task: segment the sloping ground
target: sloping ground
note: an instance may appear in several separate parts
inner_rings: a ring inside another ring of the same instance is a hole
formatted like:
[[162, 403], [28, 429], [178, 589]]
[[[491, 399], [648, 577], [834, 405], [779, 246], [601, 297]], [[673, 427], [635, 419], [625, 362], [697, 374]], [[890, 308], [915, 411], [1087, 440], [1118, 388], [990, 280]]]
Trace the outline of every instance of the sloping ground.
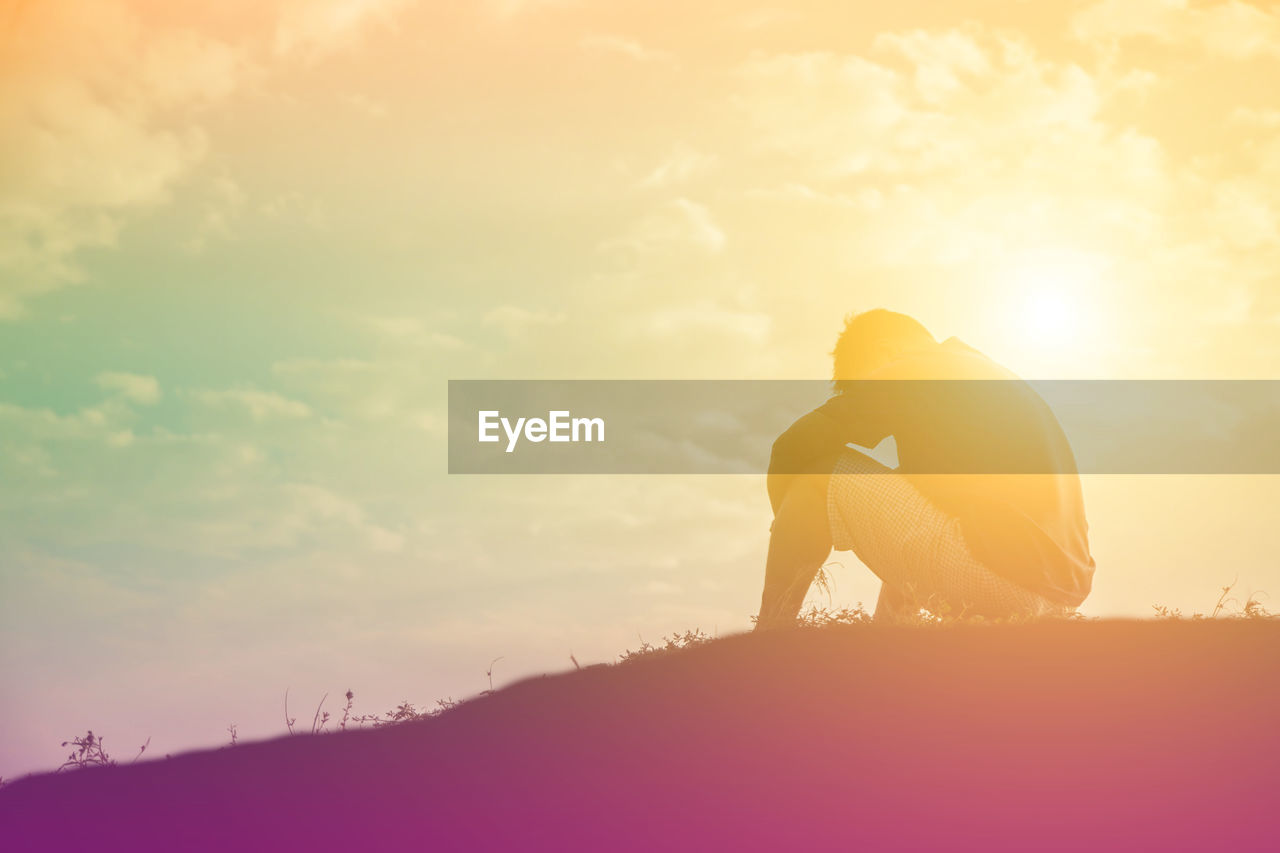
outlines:
[[490, 849], [521, 850], [1070, 849], [1277, 849], [1280, 796], [1280, 623], [1244, 622], [1111, 622], [921, 629], [862, 626], [729, 638], [687, 651], [523, 682], [420, 723], [341, 735], [295, 737], [121, 767], [27, 778], [0, 791], [0, 847], [15, 850], [301, 850]]

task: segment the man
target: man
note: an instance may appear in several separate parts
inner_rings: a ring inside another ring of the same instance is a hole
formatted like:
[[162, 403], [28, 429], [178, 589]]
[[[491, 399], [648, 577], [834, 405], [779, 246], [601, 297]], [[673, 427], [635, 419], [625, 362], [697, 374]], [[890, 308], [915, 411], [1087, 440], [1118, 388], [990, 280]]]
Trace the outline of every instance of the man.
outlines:
[[[774, 513], [758, 629], [793, 625], [812, 580], [832, 549], [853, 551], [883, 582], [874, 617], [880, 621], [909, 615], [921, 608], [994, 618], [1067, 614], [1089, 594], [1095, 563], [1089, 552], [1082, 495], [1073, 453], [1052, 411], [1030, 386], [977, 351], [953, 338], [940, 343], [912, 317], [880, 309], [850, 316], [834, 350], [834, 397], [797, 421], [775, 441], [766, 485]], [[891, 470], [846, 445], [873, 447], [889, 435], [896, 439], [900, 467]]]

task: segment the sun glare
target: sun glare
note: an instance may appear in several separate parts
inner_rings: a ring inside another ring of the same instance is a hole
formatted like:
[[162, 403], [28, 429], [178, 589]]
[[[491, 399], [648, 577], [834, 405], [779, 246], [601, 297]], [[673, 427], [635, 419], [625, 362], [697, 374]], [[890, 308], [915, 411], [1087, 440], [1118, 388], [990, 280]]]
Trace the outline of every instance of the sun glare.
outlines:
[[999, 309], [987, 313], [993, 326], [989, 342], [993, 355], [1022, 375], [1044, 378], [1107, 375], [1112, 356], [1109, 329], [1114, 327], [1116, 311], [1111, 261], [1107, 256], [1080, 248], [1057, 246], [1024, 250], [1007, 256], [994, 274], [1002, 297]]
[[1010, 298], [1010, 324], [1019, 330], [1023, 345], [1041, 349], [1060, 350], [1078, 343], [1083, 330], [1087, 296], [1097, 291], [1098, 271], [1096, 261], [1068, 252], [1054, 252], [1025, 257], [1011, 268], [1008, 278]]
[[1055, 282], [1036, 282], [1029, 282], [1022, 311], [1022, 321], [1027, 334], [1044, 345], [1057, 346], [1072, 340], [1079, 328], [1079, 319], [1075, 293]]

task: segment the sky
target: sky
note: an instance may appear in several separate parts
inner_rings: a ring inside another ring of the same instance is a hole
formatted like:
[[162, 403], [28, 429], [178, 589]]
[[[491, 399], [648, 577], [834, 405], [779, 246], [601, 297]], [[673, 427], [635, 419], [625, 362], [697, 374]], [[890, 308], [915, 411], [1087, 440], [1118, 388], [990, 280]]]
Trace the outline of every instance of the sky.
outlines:
[[[62, 741], [93, 728], [123, 758], [150, 736], [152, 755], [226, 743], [233, 722], [243, 740], [282, 732], [286, 688], [297, 718], [352, 688], [360, 711], [472, 694], [531, 675], [603, 660], [677, 630], [744, 631], [758, 602], [770, 516], [762, 481], [748, 477], [466, 477], [446, 474], [447, 379], [823, 378], [845, 313], [879, 306], [914, 314], [940, 338], [956, 335], [1027, 378], [1277, 378], [1280, 373], [1280, 88], [1280, 14], [1267, 4], [1165, 0], [860, 4], [529, 0], [222, 0], [215, 2], [0, 0], [0, 673], [0, 777], [56, 766]], [[1096, 476], [1083, 482], [1098, 570], [1087, 616], [1150, 616], [1154, 605], [1209, 611], [1223, 585], [1280, 595], [1275, 477]], [[834, 556], [835, 603], [874, 602], [877, 583], [850, 553]]]

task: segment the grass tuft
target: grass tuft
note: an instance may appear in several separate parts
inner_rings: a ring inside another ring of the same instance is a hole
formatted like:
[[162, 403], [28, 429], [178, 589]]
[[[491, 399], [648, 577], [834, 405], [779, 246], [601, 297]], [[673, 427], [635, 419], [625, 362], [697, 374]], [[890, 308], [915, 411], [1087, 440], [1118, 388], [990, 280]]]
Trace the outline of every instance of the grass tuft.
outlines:
[[1210, 613], [1195, 612], [1184, 615], [1180, 609], [1161, 605], [1152, 605], [1157, 619], [1172, 620], [1208, 620], [1224, 618], [1235, 619], [1262, 620], [1276, 618], [1276, 615], [1263, 606], [1259, 598], [1266, 598], [1266, 593], [1261, 591], [1252, 592], [1243, 603], [1230, 594], [1238, 582], [1234, 581], [1230, 584], [1223, 586], [1218, 600]]

